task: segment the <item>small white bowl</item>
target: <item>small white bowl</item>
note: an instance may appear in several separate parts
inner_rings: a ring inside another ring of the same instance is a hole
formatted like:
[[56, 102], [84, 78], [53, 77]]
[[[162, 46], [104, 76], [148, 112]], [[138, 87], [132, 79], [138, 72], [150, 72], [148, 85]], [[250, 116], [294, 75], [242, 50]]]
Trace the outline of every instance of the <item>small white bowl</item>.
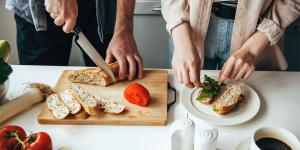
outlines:
[[9, 86], [9, 79], [7, 80], [2, 84], [0, 86], [0, 105], [1, 103], [1, 102], [5, 97], [7, 93]]

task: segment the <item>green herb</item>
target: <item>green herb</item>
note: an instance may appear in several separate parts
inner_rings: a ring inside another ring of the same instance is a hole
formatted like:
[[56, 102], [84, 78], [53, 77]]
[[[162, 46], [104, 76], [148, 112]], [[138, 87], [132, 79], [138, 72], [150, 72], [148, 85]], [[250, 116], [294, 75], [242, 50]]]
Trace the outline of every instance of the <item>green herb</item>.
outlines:
[[214, 91], [219, 91], [220, 89], [220, 84], [219, 86], [218, 82], [211, 78], [206, 75], [204, 75], [204, 80], [208, 82], [211, 86]]
[[209, 97], [212, 97], [212, 94], [210, 93], [203, 93], [199, 94], [199, 96], [197, 98], [197, 100], [202, 101]]
[[211, 78], [206, 75], [204, 75], [204, 81], [201, 88], [202, 88], [197, 98], [197, 100], [202, 101], [206, 99], [206, 98], [213, 97], [217, 95], [221, 88], [221, 85], [218, 84], [218, 82]]
[[13, 71], [10, 65], [5, 62], [1, 56], [0, 58], [0, 84], [3, 84], [8, 78], [8, 77], [12, 72]]

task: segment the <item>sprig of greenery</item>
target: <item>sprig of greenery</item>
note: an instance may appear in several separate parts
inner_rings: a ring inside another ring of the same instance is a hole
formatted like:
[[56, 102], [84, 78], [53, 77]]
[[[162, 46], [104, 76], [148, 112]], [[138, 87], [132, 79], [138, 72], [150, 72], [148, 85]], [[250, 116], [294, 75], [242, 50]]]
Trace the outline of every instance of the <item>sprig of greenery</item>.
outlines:
[[12, 72], [13, 71], [10, 65], [4, 61], [2, 57], [0, 57], [0, 84], [3, 84], [8, 78], [8, 77]]
[[217, 95], [221, 88], [221, 84], [220, 86], [217, 81], [211, 78], [206, 75], [204, 75], [204, 82], [208, 83], [208, 86], [202, 85], [202, 89], [199, 94], [197, 98], [197, 100], [202, 101], [206, 99], [206, 98], [213, 97]]
[[201, 93], [201, 95], [200, 93], [196, 99], [200, 101], [202, 101], [209, 97], [212, 97], [212, 93]]

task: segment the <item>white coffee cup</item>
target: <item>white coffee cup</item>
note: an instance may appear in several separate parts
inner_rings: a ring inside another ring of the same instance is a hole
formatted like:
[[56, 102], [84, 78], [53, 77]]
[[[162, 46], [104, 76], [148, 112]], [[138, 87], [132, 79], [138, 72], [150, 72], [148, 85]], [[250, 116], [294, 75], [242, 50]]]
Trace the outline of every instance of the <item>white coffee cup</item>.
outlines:
[[288, 145], [292, 150], [299, 150], [300, 148], [300, 144], [298, 139], [297, 138], [297, 137], [287, 130], [282, 128], [273, 126], [268, 126], [270, 127], [262, 127], [255, 130], [251, 136], [251, 143], [250, 150], [262, 150], [257, 146], [256, 141], [262, 138], [273, 138], [281, 141]]

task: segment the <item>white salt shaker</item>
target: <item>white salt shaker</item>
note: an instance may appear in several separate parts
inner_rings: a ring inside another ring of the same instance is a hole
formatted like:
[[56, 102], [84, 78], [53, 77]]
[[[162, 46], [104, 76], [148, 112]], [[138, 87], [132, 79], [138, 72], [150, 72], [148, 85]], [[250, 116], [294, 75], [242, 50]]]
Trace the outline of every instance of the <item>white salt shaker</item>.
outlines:
[[211, 128], [206, 128], [196, 129], [195, 138], [194, 142], [195, 150], [216, 150], [217, 140], [218, 134], [218, 130], [216, 128], [210, 127]]
[[171, 141], [171, 150], [194, 150], [194, 133], [195, 125], [193, 121], [189, 119], [178, 119], [180, 120], [176, 120], [171, 126], [169, 130], [170, 137]]

